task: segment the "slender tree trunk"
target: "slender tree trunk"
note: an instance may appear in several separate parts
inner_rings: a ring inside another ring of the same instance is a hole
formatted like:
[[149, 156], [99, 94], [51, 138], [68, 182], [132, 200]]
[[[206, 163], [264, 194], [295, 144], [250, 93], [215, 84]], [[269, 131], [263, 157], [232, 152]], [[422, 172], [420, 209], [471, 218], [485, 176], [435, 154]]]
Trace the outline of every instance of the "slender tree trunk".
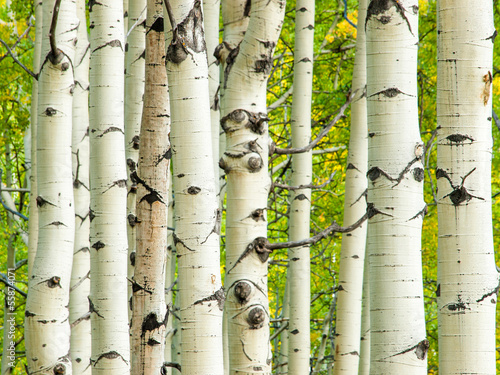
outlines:
[[74, 216], [71, 153], [71, 130], [74, 81], [73, 69], [78, 22], [76, 15], [76, 6], [74, 2], [62, 2], [57, 8], [55, 1], [46, 0], [43, 5], [43, 18], [48, 21], [44, 23], [43, 36], [53, 35], [49, 44], [49, 38], [42, 39], [43, 62], [39, 77], [37, 161], [38, 194], [36, 201], [39, 208], [39, 224], [38, 247], [29, 284], [29, 291], [26, 304], [25, 325], [26, 353], [29, 373], [46, 374], [60, 373], [71, 374], [72, 368], [69, 356], [70, 340], [69, 311], [69, 294], [74, 236]]
[[167, 220], [169, 197], [168, 186], [171, 152], [168, 136], [170, 129], [170, 118], [168, 97], [167, 74], [165, 68], [165, 51], [163, 5], [163, 0], [147, 0], [146, 38], [146, 67], [144, 103], [140, 136], [142, 145], [139, 154], [138, 172], [131, 177], [138, 186], [137, 217], [137, 244], [133, 282], [132, 317], [131, 329], [132, 333], [132, 374], [143, 375], [156, 375], [160, 373], [164, 360], [165, 335], [168, 313], [165, 303], [165, 274], [167, 238]]
[[221, 123], [226, 135], [226, 151], [220, 163], [227, 176], [226, 263], [227, 308], [230, 361], [230, 374], [245, 374], [250, 373], [271, 374], [271, 359], [269, 343], [269, 311], [267, 291], [267, 265], [268, 253], [263, 251], [262, 244], [267, 235], [266, 207], [270, 182], [268, 172], [268, 150], [269, 140], [267, 128], [266, 95], [267, 79], [272, 66], [272, 57], [280, 32], [286, 4], [279, 0], [259, 0], [251, 3], [250, 22], [244, 38], [240, 45], [230, 52], [231, 59], [227, 59], [224, 80], [224, 100]]
[[124, 83], [123, 70], [124, 66], [123, 5], [114, 1], [102, 0], [92, 3], [90, 10], [90, 37], [91, 45], [90, 76], [90, 159], [91, 209], [90, 213], [91, 225], [90, 231], [91, 257], [91, 287], [89, 299], [92, 329], [92, 374], [98, 375], [129, 374], [129, 343], [127, 298], [125, 292], [127, 286], [126, 189], [127, 176], [125, 166], [123, 101]]
[[177, 251], [182, 339], [181, 356], [182, 372], [188, 374], [223, 374], [222, 337], [222, 313], [224, 302], [224, 292], [221, 285], [219, 237], [220, 233], [219, 218], [220, 213], [216, 197], [212, 152], [211, 135], [207, 54], [204, 35], [202, 6], [199, 0], [178, 0], [167, 2], [169, 22], [167, 37], [167, 70], [169, 83], [172, 118], [171, 143], [172, 145], [175, 206], [175, 228], [174, 239]]
[[438, 212], [439, 226], [438, 249], [438, 283], [437, 287], [439, 339], [439, 374], [495, 374], [495, 314], [499, 277], [495, 264], [491, 216], [491, 157], [492, 151], [491, 110], [492, 102], [491, 95], [493, 44], [496, 34], [493, 22], [492, 1], [480, 1], [473, 4], [465, 1], [450, 1], [440, 0], [438, 4], [438, 71], [437, 94], [438, 156], [436, 174], [438, 181]]
[[367, 88], [369, 143], [368, 188], [368, 210], [370, 233], [368, 240], [370, 252], [370, 276], [371, 374], [426, 374], [426, 355], [429, 344], [426, 338], [423, 298], [421, 257], [421, 238], [422, 220], [426, 210], [423, 198], [423, 186], [424, 172], [422, 163], [423, 147], [419, 134], [416, 79], [418, 32], [418, 4], [416, 0], [396, 1], [385, 1], [371, 0], [367, 10], [366, 32], [367, 50]]
[[[28, 240], [28, 280], [31, 279], [32, 270], [37, 249], [38, 231], [38, 208], [36, 203], [37, 191], [37, 158], [36, 151], [37, 147], [38, 105], [38, 80], [34, 79], [32, 84], [31, 117], [30, 127], [31, 135], [31, 158], [30, 189], [29, 215], [28, 230], [29, 235]], [[36, 1], [34, 5], [35, 9], [35, 19], [36, 23], [35, 36], [35, 42], [33, 58], [33, 72], [38, 74], [40, 70], [40, 64], [42, 44], [43, 7], [41, 1]]]
[[[311, 109], [312, 95], [314, 28], [315, 0], [298, 0], [296, 4], [294, 65], [293, 100], [291, 119], [292, 141], [292, 147], [300, 148], [309, 144], [311, 137]], [[290, 262], [287, 277], [290, 291], [289, 298], [288, 356], [288, 373], [294, 375], [308, 374], [310, 364], [310, 255], [309, 246], [288, 249]], [[310, 237], [311, 189], [298, 189], [292, 191], [290, 197], [291, 202], [290, 213], [290, 240], [295, 241]], [[293, 155], [292, 160], [291, 186], [298, 186], [312, 184], [312, 150], [304, 153]]]
[[[360, 354], [361, 316], [362, 295], [367, 223], [363, 223], [359, 228], [342, 236], [342, 245], [339, 264], [339, 281], [336, 320], [335, 358], [334, 374], [354, 374], [358, 371]], [[355, 62], [353, 73], [352, 91], [355, 96], [351, 105], [351, 120], [349, 149], [345, 185], [344, 220], [344, 226], [352, 225], [366, 213], [366, 196], [367, 183], [366, 174], [368, 162], [368, 152], [366, 94], [366, 70], [365, 25], [367, 0], [359, 0]]]
[[[126, 28], [125, 67], [125, 148], [128, 170], [127, 191], [127, 231], [129, 259], [128, 264], [128, 279], [132, 279], [134, 271], [136, 244], [136, 204], [137, 184], [130, 178], [136, 171], [139, 154], [141, 118], [143, 107], [143, 99], [145, 87], [145, 33], [146, 11], [146, 0], [129, 0], [127, 4], [126, 12], [128, 16], [130, 32]], [[128, 298], [132, 299], [132, 284], [128, 284]], [[132, 309], [130, 304], [130, 314]]]
[[85, 0], [77, 0], [77, 13], [80, 23], [76, 48], [74, 71], [75, 71], [75, 85], [73, 103], [73, 129], [72, 142], [73, 178], [75, 217], [75, 234], [73, 264], [70, 295], [71, 351], [74, 374], [91, 374], [90, 364], [91, 346], [91, 330], [88, 297], [90, 290], [90, 245], [89, 241], [90, 227], [89, 209], [90, 205], [89, 160], [89, 115], [88, 104], [89, 82], [89, 67], [90, 47], [87, 32], [86, 21]]
[[[370, 375], [370, 303], [370, 299], [369, 292], [370, 294], [369, 273], [368, 275], [369, 267], [369, 257], [365, 255], [363, 278], [363, 294], [362, 299], [361, 322], [360, 354], [358, 375]], [[369, 254], [369, 249], [366, 249], [366, 254]]]

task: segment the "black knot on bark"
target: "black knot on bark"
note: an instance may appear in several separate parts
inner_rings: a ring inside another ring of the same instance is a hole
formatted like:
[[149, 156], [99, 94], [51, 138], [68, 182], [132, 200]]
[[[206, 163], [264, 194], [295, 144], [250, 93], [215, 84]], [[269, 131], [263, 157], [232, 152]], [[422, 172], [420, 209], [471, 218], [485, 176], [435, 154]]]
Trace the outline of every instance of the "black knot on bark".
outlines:
[[260, 208], [253, 211], [252, 211], [251, 215], [250, 215], [253, 220], [257, 222], [260, 221], [265, 221], [264, 213], [264, 209]]
[[190, 186], [187, 190], [188, 193], [192, 195], [194, 195], [198, 194], [201, 190], [201, 188], [194, 186]]
[[53, 373], [56, 375], [62, 375], [66, 374], [66, 366], [64, 364], [58, 363], [53, 369]]
[[243, 304], [247, 302], [252, 290], [252, 289], [251, 285], [247, 282], [243, 281], [239, 281], [236, 285], [234, 289], [234, 293], [240, 304]]
[[132, 148], [136, 150], [139, 150], [140, 144], [140, 137], [137, 135], [132, 138]]
[[130, 253], [129, 258], [131, 266], [133, 266], [134, 268], [135, 264], [136, 256], [136, 252], [134, 251]]
[[47, 107], [45, 111], [44, 112], [45, 115], [48, 116], [54, 116], [57, 112], [57, 110], [51, 107]]
[[250, 310], [250, 311], [247, 318], [247, 322], [249, 323], [251, 329], [258, 329], [262, 327], [265, 320], [266, 314], [263, 308], [261, 307], [255, 307]]
[[54, 276], [48, 280], [47, 283], [49, 288], [61, 287], [60, 284], [60, 282], [61, 278], [57, 276]]
[[424, 169], [422, 168], [415, 168], [413, 171], [413, 176], [416, 181], [420, 182], [424, 180]]
[[68, 70], [70, 65], [68, 64], [70, 63], [65, 62], [61, 64], [61, 69], [62, 71], [66, 71]]
[[424, 360], [426, 357], [427, 352], [430, 346], [430, 344], [428, 340], [426, 339], [424, 339], [417, 344], [415, 353], [416, 353], [417, 358], [420, 360]]
[[259, 157], [250, 157], [247, 163], [250, 170], [250, 172], [254, 173], [259, 171], [261, 170], [263, 166], [263, 162], [261, 158]]
[[252, 243], [252, 247], [253, 247], [262, 263], [266, 262], [268, 260], [269, 254], [273, 251], [268, 248], [269, 244], [269, 241], [264, 237], [257, 237]]

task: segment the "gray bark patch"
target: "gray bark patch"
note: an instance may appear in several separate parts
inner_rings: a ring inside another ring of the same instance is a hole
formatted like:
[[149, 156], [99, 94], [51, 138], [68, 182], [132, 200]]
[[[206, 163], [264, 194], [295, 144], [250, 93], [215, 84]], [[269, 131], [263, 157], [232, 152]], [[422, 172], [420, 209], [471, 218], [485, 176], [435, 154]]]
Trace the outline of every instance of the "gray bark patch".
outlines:
[[175, 27], [172, 40], [169, 46], [168, 45], [166, 60], [178, 65], [183, 62], [191, 52], [200, 53], [206, 51], [206, 47], [203, 26], [203, 17], [201, 9], [201, 1], [197, 0], [184, 20]]
[[453, 134], [446, 137], [451, 143], [455, 143], [460, 144], [458, 143], [463, 143], [467, 140], [470, 140], [472, 144], [473, 141], [474, 143], [474, 139], [471, 137], [467, 135], [459, 134]]

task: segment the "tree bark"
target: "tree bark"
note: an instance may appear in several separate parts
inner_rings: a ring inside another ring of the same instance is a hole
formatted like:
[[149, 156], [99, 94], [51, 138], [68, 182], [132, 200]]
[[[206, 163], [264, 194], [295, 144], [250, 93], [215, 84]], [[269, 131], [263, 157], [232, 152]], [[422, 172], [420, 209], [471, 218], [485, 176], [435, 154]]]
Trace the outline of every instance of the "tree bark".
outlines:
[[491, 166], [492, 144], [491, 122], [492, 104], [491, 94], [493, 45], [496, 34], [494, 27], [491, 1], [482, 1], [471, 4], [464, 1], [450, 1], [440, 0], [438, 4], [438, 15], [437, 150], [438, 154], [436, 174], [437, 182], [438, 224], [438, 269], [437, 292], [439, 339], [439, 374], [462, 374], [466, 373], [495, 374], [495, 315], [499, 278], [495, 265], [492, 228], [491, 191]]
[[127, 288], [127, 274], [126, 179], [124, 140], [124, 74], [123, 3], [114, 1], [105, 0], [90, 4], [90, 34], [91, 50], [90, 73], [90, 159], [91, 209], [90, 213], [91, 225], [90, 231], [91, 279], [91, 289], [89, 299], [92, 330], [92, 374], [97, 375], [129, 374], [129, 343], [127, 298], [125, 292]]
[[70, 345], [69, 306], [69, 293], [74, 237], [74, 215], [71, 152], [71, 130], [74, 81], [73, 69], [78, 22], [76, 15], [76, 6], [74, 2], [62, 2], [61, 4], [48, 0], [43, 3], [44, 36], [51, 34], [51, 41], [47, 38], [42, 39], [42, 66], [39, 76], [38, 111], [37, 163], [38, 195], [36, 199], [39, 210], [38, 246], [29, 283], [29, 291], [26, 304], [25, 325], [26, 353], [29, 373], [52, 374], [56, 371], [62, 371], [66, 374], [73, 373], [69, 353]]
[[[342, 236], [342, 244], [339, 263], [338, 299], [336, 317], [335, 361], [334, 374], [355, 374], [359, 368], [362, 306], [363, 275], [367, 228], [367, 222], [355, 230]], [[351, 225], [366, 213], [366, 196], [367, 182], [366, 175], [368, 160], [367, 116], [366, 99], [366, 56], [365, 25], [367, 0], [360, 0], [358, 10], [357, 34], [355, 60], [353, 73], [352, 90], [355, 96], [351, 105], [351, 120], [349, 150], [345, 182], [344, 221], [343, 226]]]
[[167, 74], [165, 68], [165, 52], [163, 6], [163, 0], [147, 0], [146, 38], [146, 68], [144, 102], [140, 135], [142, 146], [139, 152], [138, 172], [131, 177], [138, 186], [137, 197], [137, 244], [133, 282], [132, 317], [131, 329], [132, 337], [132, 374], [143, 375], [156, 375], [160, 373], [164, 360], [165, 335], [168, 312], [165, 303], [165, 275], [167, 236], [167, 218], [169, 199], [168, 186], [171, 152], [168, 136], [170, 131], [170, 115], [168, 97]]
[[202, 6], [200, 0], [167, 1], [168, 24], [167, 29], [167, 70], [169, 83], [172, 120], [171, 140], [173, 164], [175, 207], [175, 228], [174, 239], [177, 251], [182, 343], [181, 350], [182, 372], [189, 374], [223, 374], [222, 337], [222, 313], [225, 296], [221, 285], [219, 240], [220, 232], [218, 203], [216, 197], [212, 151], [211, 134], [207, 53], [204, 34]]
[[267, 263], [268, 253], [261, 247], [253, 245], [257, 237], [265, 238], [267, 234], [266, 206], [270, 182], [268, 172], [268, 154], [269, 140], [267, 126], [266, 89], [268, 76], [272, 66], [272, 57], [281, 29], [286, 4], [279, 0], [252, 1], [249, 25], [241, 44], [232, 49], [227, 58], [223, 81], [224, 93], [221, 124], [226, 134], [226, 150], [220, 162], [227, 176], [226, 257], [226, 278], [227, 294], [226, 311], [228, 322], [228, 342], [230, 353], [230, 374], [246, 374], [250, 373], [271, 374], [271, 359], [269, 339], [269, 311], [267, 291]]
[[[292, 142], [292, 147], [297, 148], [303, 147], [309, 144], [311, 137], [311, 107], [312, 97], [314, 28], [315, 0], [299, 0], [296, 4], [293, 98], [291, 118]], [[310, 267], [310, 256], [309, 245], [300, 247], [290, 248], [288, 253], [290, 261], [287, 275], [290, 292], [288, 301], [289, 307], [288, 347], [288, 373], [292, 375], [308, 374], [310, 363]], [[311, 189], [292, 189], [290, 196], [290, 240], [294, 241], [309, 238], [310, 232]], [[299, 186], [312, 184], [312, 150], [304, 153], [293, 155], [292, 163], [291, 186]]]
[[90, 47], [87, 33], [86, 22], [85, 1], [77, 0], [77, 14], [80, 24], [78, 29], [75, 60], [75, 86], [73, 98], [73, 124], [72, 147], [73, 184], [75, 215], [75, 234], [73, 264], [71, 280], [70, 300], [71, 346], [71, 354], [74, 374], [86, 375], [91, 373], [90, 361], [91, 349], [91, 330], [88, 298], [90, 291], [90, 220], [89, 215], [90, 199], [89, 162], [89, 109], [88, 105], [89, 83], [89, 67]]
[[421, 239], [422, 221], [426, 208], [423, 198], [423, 184], [424, 172], [422, 163], [423, 147], [419, 134], [416, 77], [418, 33], [418, 4], [416, 0], [398, 1], [384, 1], [372, 0], [368, 6], [366, 23], [368, 127], [369, 131], [368, 200], [369, 234], [368, 243], [370, 262], [370, 295], [371, 355], [370, 374], [426, 374], [426, 355], [429, 344], [426, 338], [423, 298], [421, 255]]

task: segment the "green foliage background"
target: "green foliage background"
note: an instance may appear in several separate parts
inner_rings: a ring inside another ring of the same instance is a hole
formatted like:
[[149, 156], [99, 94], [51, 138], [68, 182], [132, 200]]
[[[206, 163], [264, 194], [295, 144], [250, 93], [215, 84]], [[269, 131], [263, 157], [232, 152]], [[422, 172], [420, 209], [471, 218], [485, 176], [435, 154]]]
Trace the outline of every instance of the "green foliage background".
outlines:
[[[419, 89], [420, 131], [428, 150], [426, 170], [425, 199], [430, 209], [424, 221], [422, 248], [427, 334], [431, 345], [428, 355], [428, 374], [438, 374], [437, 323], [435, 292], [436, 286], [437, 214], [433, 196], [436, 185], [435, 178], [436, 149], [433, 145], [433, 133], [436, 128], [436, 0], [420, 0], [418, 85]], [[331, 120], [348, 96], [351, 84], [356, 30], [344, 17], [344, 1], [318, 0], [316, 8], [314, 88], [312, 117], [313, 137]], [[28, 130], [30, 115], [31, 77], [8, 56], [3, 45], [0, 49], [0, 167], [4, 173], [2, 183], [6, 183], [6, 171], [11, 171], [14, 186], [27, 187], [27, 166], [25, 161], [23, 137]], [[342, 223], [343, 198], [349, 128], [349, 114], [341, 120], [316, 149], [336, 148], [336, 151], [314, 155], [314, 183], [319, 185], [331, 178], [331, 182], [323, 188], [314, 190], [312, 197], [311, 221], [311, 234], [317, 233], [334, 221]], [[336, 235], [311, 247], [311, 284], [312, 288], [311, 315], [312, 363], [314, 363], [319, 344], [322, 339], [321, 331], [335, 295], [340, 247], [340, 236]], [[25, 66], [31, 67], [34, 41], [34, 12], [32, 2], [14, 1], [9, 9], [4, 0], [0, 0], [0, 38], [13, 48], [14, 53]], [[275, 55], [275, 65], [269, 82], [268, 101], [272, 103], [290, 90], [293, 82], [293, 61], [295, 1], [288, 1], [284, 27]], [[9, 238], [13, 241], [19, 266], [15, 284], [21, 289], [27, 292], [27, 266], [21, 261], [27, 258], [27, 250], [19, 234], [27, 229], [27, 223], [8, 227], [6, 210], [0, 208], [0, 272], [7, 274], [6, 260]], [[272, 330], [278, 329], [283, 323], [281, 319], [286, 280], [287, 252], [282, 250], [271, 255], [269, 269], [269, 292], [271, 303]], [[273, 242], [288, 240], [288, 191], [275, 187], [270, 194], [268, 211], [269, 239]], [[496, 250], [500, 242], [500, 125], [492, 121], [494, 148], [492, 171], [493, 219]], [[270, 132], [275, 143], [280, 147], [290, 146], [290, 120], [292, 95], [271, 114]], [[15, 374], [24, 374], [24, 343], [22, 339], [25, 300], [18, 294], [16, 300], [17, 350], [18, 359]], [[500, 115], [500, 55], [498, 40], [495, 46], [493, 94], [494, 111]], [[273, 181], [287, 184], [290, 173], [290, 163], [286, 156], [270, 158], [270, 166], [284, 166], [273, 173]], [[332, 367], [335, 325], [333, 320], [326, 338], [328, 343], [324, 374]], [[15, 193], [13, 197], [19, 210], [27, 216], [28, 195]], [[357, 1], [347, 0], [347, 18], [356, 24], [357, 18]], [[500, 1], [494, 0], [495, 26], [500, 27]], [[280, 348], [279, 337], [272, 341], [277, 364]], [[6, 157], [6, 144], [11, 144], [11, 159]], [[500, 334], [497, 330], [497, 354], [500, 347]], [[497, 355], [497, 369], [500, 372], [500, 356]], [[0, 316], [3, 322], [3, 309]]]

